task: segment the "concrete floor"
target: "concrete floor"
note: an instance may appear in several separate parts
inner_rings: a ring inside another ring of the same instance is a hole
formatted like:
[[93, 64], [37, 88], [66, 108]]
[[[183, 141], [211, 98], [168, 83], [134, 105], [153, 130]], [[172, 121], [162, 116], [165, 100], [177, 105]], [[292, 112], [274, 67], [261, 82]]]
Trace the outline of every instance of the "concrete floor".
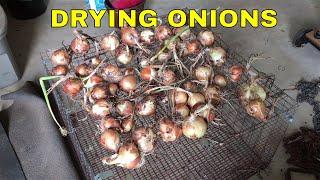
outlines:
[[[242, 55], [247, 56], [253, 53], [263, 53], [267, 57], [272, 57], [267, 61], [258, 62], [256, 67], [267, 73], [273, 73], [277, 75], [277, 84], [282, 88], [286, 88], [302, 78], [311, 79], [316, 77], [320, 77], [320, 52], [309, 44], [302, 48], [296, 48], [292, 47], [290, 40], [293, 34], [301, 28], [311, 28], [319, 25], [320, 9], [320, 1], [318, 0], [256, 0], [231, 0], [227, 1], [213, 0], [209, 1], [201, 0], [148, 0], [146, 7], [157, 10], [159, 15], [167, 12], [171, 9], [184, 7], [195, 8], [203, 8], [214, 9], [218, 7], [221, 9], [275, 9], [278, 13], [278, 26], [274, 28], [270, 29], [261, 28], [257, 29], [247, 28], [246, 29], [236, 28], [228, 29], [219, 27], [214, 30], [222, 34], [224, 40], [232, 47], [238, 50]], [[40, 52], [60, 46], [62, 40], [69, 42], [74, 38], [69, 27], [57, 29], [50, 28], [50, 10], [54, 8], [72, 9], [79, 9], [84, 8], [84, 2], [77, 0], [72, 0], [66, 1], [58, 0], [54, 1], [52, 0], [49, 5], [48, 11], [40, 17], [31, 20], [21, 21], [9, 18], [9, 30], [8, 35], [9, 43], [16, 58], [18, 65], [23, 73], [22, 80], [17, 84], [8, 88], [0, 90], [0, 94], [2, 94], [16, 90], [27, 80], [35, 81], [44, 74], [42, 63], [40, 60]], [[287, 158], [281, 145], [280, 146], [267, 172], [266, 179], [283, 179], [283, 171], [287, 166], [285, 162]], [[289, 128], [288, 133], [295, 131], [301, 126], [312, 126], [311, 118], [312, 108], [303, 103], [300, 107], [295, 116], [294, 121]], [[95, 35], [107, 33], [108, 29], [105, 25], [104, 28], [97, 29], [90, 27], [84, 30], [90, 34]]]

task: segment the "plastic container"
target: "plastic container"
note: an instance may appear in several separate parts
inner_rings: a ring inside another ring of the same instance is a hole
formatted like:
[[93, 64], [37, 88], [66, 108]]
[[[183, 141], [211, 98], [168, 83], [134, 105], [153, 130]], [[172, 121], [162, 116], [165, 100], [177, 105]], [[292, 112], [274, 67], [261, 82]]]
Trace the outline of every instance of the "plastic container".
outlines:
[[46, 11], [49, 0], [8, 0], [8, 6], [9, 10], [13, 17], [14, 17], [18, 19], [29, 19], [37, 17], [44, 13]]
[[3, 88], [8, 86], [16, 82], [20, 79], [20, 74], [17, 67], [10, 49], [6, 38], [7, 26], [7, 20], [6, 15], [4, 11], [0, 5], [0, 81], [0, 88]]

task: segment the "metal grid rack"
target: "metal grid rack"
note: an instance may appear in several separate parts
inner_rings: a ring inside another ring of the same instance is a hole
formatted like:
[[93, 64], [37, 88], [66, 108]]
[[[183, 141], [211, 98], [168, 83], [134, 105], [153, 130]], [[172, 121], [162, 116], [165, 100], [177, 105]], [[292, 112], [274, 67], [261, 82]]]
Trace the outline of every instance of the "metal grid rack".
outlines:
[[[103, 179], [107, 178], [114, 179], [211, 179], [246, 179], [268, 166], [280, 142], [284, 136], [289, 123], [288, 120], [292, 115], [297, 105], [293, 99], [284, 93], [274, 84], [274, 78], [268, 78], [262, 84], [269, 94], [266, 105], [270, 106], [273, 101], [272, 96], [281, 95], [276, 104], [273, 115], [266, 123], [257, 120], [249, 116], [239, 101], [235, 94], [231, 94], [227, 97], [231, 102], [232, 106], [227, 103], [222, 104], [218, 108], [222, 119], [226, 126], [217, 126], [210, 124], [205, 138], [197, 141], [193, 141], [183, 137], [176, 142], [172, 143], [165, 143], [159, 140], [155, 151], [152, 155], [145, 156], [145, 163], [141, 168], [134, 170], [127, 170], [119, 167], [102, 165], [101, 158], [111, 154], [99, 145], [99, 135], [97, 134], [96, 119], [87, 114], [82, 108], [79, 102], [72, 100], [63, 93], [61, 87], [56, 88], [52, 94], [51, 101], [57, 105], [56, 112], [69, 131], [68, 137], [84, 176], [88, 179]], [[228, 53], [228, 59], [226, 67], [236, 64], [241, 64], [245, 65], [247, 61], [231, 49], [220, 39], [214, 45], [224, 47]], [[160, 103], [157, 110], [155, 117], [144, 118], [138, 117], [137, 126], [154, 124], [157, 119], [162, 117], [167, 116], [167, 107]], [[86, 61], [96, 54], [93, 46], [86, 57], [73, 57], [73, 66]], [[50, 52], [42, 53], [42, 57], [48, 74], [52, 68], [49, 56]], [[238, 89], [240, 84], [246, 81], [247, 77], [237, 84], [230, 83], [226, 89]], [[213, 143], [211, 140], [217, 141], [223, 143], [221, 146]], [[108, 54], [101, 52], [101, 57], [106, 56], [110, 58]]]

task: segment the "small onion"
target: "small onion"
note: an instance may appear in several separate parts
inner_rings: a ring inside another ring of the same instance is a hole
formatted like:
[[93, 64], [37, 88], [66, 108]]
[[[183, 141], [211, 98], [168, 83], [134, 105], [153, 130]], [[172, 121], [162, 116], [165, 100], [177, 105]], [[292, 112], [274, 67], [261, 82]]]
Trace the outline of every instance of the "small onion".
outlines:
[[103, 158], [102, 161], [103, 164], [111, 165], [115, 165], [128, 169], [134, 169], [139, 168], [142, 164], [142, 159], [140, 155], [140, 153], [137, 146], [133, 143], [127, 143], [122, 146], [119, 149], [118, 153], [113, 155], [112, 156]]
[[121, 39], [124, 44], [132, 46], [133, 45], [137, 44], [137, 43], [139, 39], [139, 35], [138, 31], [134, 28], [130, 27], [123, 27], [121, 30]]
[[223, 65], [226, 62], [227, 58], [227, 54], [225, 50], [223, 48], [219, 47], [214, 47], [216, 48], [210, 48], [210, 51], [209, 51], [212, 62], [213, 60], [214, 65], [219, 67]]
[[135, 75], [135, 69], [133, 68], [126, 68], [124, 74], [125, 76], [130, 75]]
[[63, 86], [63, 91], [69, 95], [74, 97], [75, 96], [79, 94], [83, 87], [83, 83], [80, 79], [70, 78], [67, 80], [66, 80]]
[[121, 80], [119, 84], [121, 89], [126, 92], [130, 92], [134, 91], [137, 87], [137, 80], [135, 76], [133, 75], [130, 75], [126, 76]]
[[230, 69], [229, 71], [230, 75], [230, 79], [234, 82], [238, 82], [241, 78], [242, 75], [244, 71], [244, 68], [240, 65], [233, 65]]
[[161, 25], [157, 27], [156, 30], [155, 35], [158, 40], [163, 41], [167, 39], [172, 35], [172, 31], [171, 30], [168, 26], [164, 25]]
[[117, 152], [119, 148], [120, 144], [120, 135], [116, 130], [110, 129], [108, 129], [104, 131], [100, 138], [100, 144], [105, 148], [110, 151], [115, 152]]
[[187, 42], [186, 47], [186, 55], [194, 55], [200, 53], [201, 49], [201, 45], [199, 41], [197, 40], [193, 40], [189, 42]]
[[67, 52], [67, 51], [61, 49], [59, 50], [54, 51], [51, 57], [51, 61], [53, 65], [64, 65], [66, 66], [70, 64], [71, 60], [71, 59], [68, 53]]
[[167, 70], [169, 69], [165, 70], [161, 73], [161, 74], [160, 78], [162, 79], [162, 83], [166, 85], [170, 85], [176, 81], [176, 77], [175, 73], [171, 70]]
[[176, 123], [169, 119], [163, 118], [165, 119], [161, 119], [159, 123], [160, 124], [159, 131], [160, 129], [160, 134], [164, 142], [172, 142], [180, 138], [182, 134], [182, 130]]
[[188, 101], [188, 105], [192, 108], [197, 105], [204, 103], [205, 103], [205, 97], [200, 93], [191, 93], [193, 94], [189, 95]]
[[93, 67], [97, 67], [102, 61], [99, 56], [96, 56], [92, 58], [90, 62]]
[[[208, 121], [206, 122], [211, 122], [215, 120], [216, 118], [216, 116], [214, 110], [210, 108], [207, 108], [203, 110], [202, 111], [197, 113], [198, 116], [202, 117]], [[199, 105], [199, 106], [195, 108], [194, 112], [196, 112], [201, 109], [205, 107], [203, 106], [207, 106], [204, 104], [203, 104]]]
[[141, 68], [143, 68], [149, 66], [150, 64], [149, 60], [146, 58], [141, 58], [139, 64]]
[[113, 83], [109, 83], [111, 84], [108, 84], [108, 88], [107, 86], [109, 94], [112, 94], [110, 95], [115, 96], [117, 93], [118, 89], [119, 89], [117, 84]]
[[75, 72], [77, 76], [81, 77], [85, 77], [90, 75], [93, 70], [86, 64], [82, 64], [78, 65], [75, 69]]
[[101, 85], [93, 87], [93, 89], [91, 91], [91, 97], [95, 100], [104, 99], [106, 98], [108, 93], [106, 87]]
[[110, 51], [114, 51], [120, 44], [118, 37], [114, 35], [105, 35], [100, 42], [100, 46], [103, 50]]
[[210, 67], [206, 66], [200, 66], [196, 68], [195, 71], [195, 75], [197, 79], [197, 80], [207, 82], [210, 80], [211, 76], [213, 76], [213, 71]]
[[112, 108], [112, 104], [103, 99], [99, 100], [92, 106], [92, 108], [91, 113], [96, 116], [101, 117], [105, 117], [109, 115]]
[[132, 136], [133, 141], [137, 144], [141, 152], [148, 153], [153, 151], [155, 147], [155, 143], [156, 135], [151, 128], [140, 127], [136, 129], [135, 129]]
[[188, 91], [192, 92], [196, 91], [197, 88], [194, 82], [188, 81], [184, 83], [183, 86], [186, 91]]
[[100, 128], [103, 132], [104, 131], [111, 128], [120, 128], [120, 122], [114, 118], [112, 117], [105, 117], [107, 118], [103, 118], [100, 123]]
[[85, 38], [77, 38], [79, 37], [76, 38], [72, 41], [70, 46], [73, 52], [77, 54], [85, 54], [89, 51], [90, 47], [89, 41]]
[[198, 36], [198, 40], [200, 41], [203, 46], [212, 46], [214, 43], [215, 39], [214, 35], [212, 31], [204, 30], [206, 31], [201, 31]]
[[189, 116], [190, 112], [190, 110], [188, 106], [184, 104], [178, 104], [175, 106], [175, 110], [177, 114], [184, 118], [188, 116]]
[[208, 126], [206, 122], [203, 118], [198, 116], [193, 116], [193, 115], [191, 116], [186, 118], [184, 122], [183, 121], [182, 130], [183, 133], [187, 138], [195, 140], [203, 137], [206, 133]]
[[133, 57], [133, 56], [128, 46], [121, 45], [116, 49], [115, 53], [116, 51], [116, 57], [118, 62], [120, 62], [120, 63], [125, 65], [128, 64], [132, 61]]
[[103, 78], [100, 76], [95, 74], [91, 76], [86, 84], [86, 87], [90, 88], [103, 83]]
[[171, 59], [172, 57], [172, 53], [169, 51], [163, 51], [163, 52], [159, 54], [158, 59], [159, 62], [165, 62]]
[[121, 123], [121, 127], [123, 132], [126, 133], [131, 131], [135, 123], [134, 119], [132, 118], [134, 117], [128, 117], [124, 119]]
[[69, 71], [69, 70], [68, 66], [64, 65], [59, 65], [55, 66], [52, 70], [52, 75], [57, 76], [65, 76]]
[[187, 93], [177, 90], [173, 90], [172, 93], [172, 97], [176, 105], [177, 104], [186, 104], [188, 100], [188, 96]]
[[211, 86], [213, 85], [210, 86], [206, 88], [204, 93], [205, 95], [206, 100], [209, 101], [210, 101], [215, 104], [219, 104], [221, 101], [221, 92], [219, 87], [215, 86]]
[[136, 108], [136, 112], [139, 114], [137, 115], [146, 116], [154, 115], [156, 111], [156, 102], [155, 98], [151, 96], [148, 96], [145, 98], [139, 103], [138, 104]]
[[134, 106], [132, 102], [128, 101], [122, 101], [118, 103], [117, 103], [116, 107], [116, 111], [119, 115], [124, 116], [129, 116], [133, 114], [134, 110]]
[[106, 81], [113, 82], [119, 82], [123, 77], [123, 76], [118, 66], [110, 64], [108, 64], [103, 70], [102, 74]]
[[214, 83], [220, 87], [225, 87], [227, 84], [227, 78], [226, 80], [225, 76], [221, 75], [216, 75], [214, 78]]
[[174, 30], [174, 34], [175, 34], [182, 33], [180, 35], [179, 36], [182, 40], [186, 40], [190, 38], [191, 36], [191, 30], [189, 28], [183, 32], [181, 33], [182, 32], [181, 31], [185, 29], [185, 27], [181, 27], [179, 28], [175, 28]]
[[150, 44], [154, 42], [155, 40], [155, 34], [152, 30], [148, 29], [144, 30], [140, 33], [140, 40], [144, 43], [149, 45]]
[[267, 111], [266, 104], [262, 101], [259, 99], [255, 99], [257, 100], [251, 100], [246, 106], [246, 110], [249, 115], [258, 119], [265, 122], [267, 119], [268, 114]]
[[148, 67], [143, 68], [140, 73], [140, 76], [142, 80], [147, 81], [151, 81], [156, 77], [157, 73], [157, 71], [150, 66], [146, 66]]

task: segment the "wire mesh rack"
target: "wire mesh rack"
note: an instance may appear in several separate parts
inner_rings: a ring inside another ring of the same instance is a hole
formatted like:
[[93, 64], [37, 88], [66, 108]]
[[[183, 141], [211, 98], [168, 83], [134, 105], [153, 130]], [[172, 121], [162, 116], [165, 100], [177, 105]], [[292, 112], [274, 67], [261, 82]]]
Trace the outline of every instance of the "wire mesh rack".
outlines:
[[[273, 114], [267, 122], [262, 122], [254, 118], [249, 116], [243, 106], [239, 101], [236, 93], [231, 93], [225, 98], [230, 100], [230, 103], [224, 103], [218, 106], [219, 114], [226, 126], [217, 126], [210, 123], [206, 136], [200, 140], [193, 141], [183, 137], [176, 142], [170, 143], [165, 143], [160, 140], [156, 142], [156, 149], [154, 153], [145, 157], [145, 163], [141, 168], [134, 170], [128, 170], [114, 166], [106, 166], [102, 164], [101, 159], [112, 154], [100, 146], [99, 141], [100, 136], [97, 130], [97, 119], [91, 116], [85, 111], [77, 100], [71, 99], [64, 94], [60, 85], [54, 90], [51, 96], [51, 100], [56, 106], [55, 114], [59, 116], [61, 121], [67, 128], [69, 133], [68, 137], [82, 173], [88, 179], [211, 179], [246, 179], [258, 172], [266, 168], [271, 161], [276, 150], [284, 135], [289, 123], [288, 119], [291, 119], [297, 105], [293, 99], [286, 94], [274, 84], [274, 77], [260, 72], [258, 73], [267, 77], [261, 84], [268, 92], [267, 106], [270, 107], [274, 104], [274, 97], [278, 97], [275, 104]], [[136, 117], [137, 126], [146, 126], [154, 124], [159, 118], [168, 116], [168, 107], [160, 101], [155, 116], [146, 118]], [[219, 38], [214, 46], [223, 46], [228, 51], [228, 59], [225, 65], [227, 69], [234, 64], [239, 64], [246, 65], [247, 60], [232, 50]], [[89, 60], [96, 55], [93, 45], [87, 55], [83, 56], [79, 56], [73, 57], [73, 66]], [[50, 61], [50, 52], [45, 52], [41, 54], [48, 75], [52, 68]], [[229, 83], [226, 89], [234, 90], [239, 88], [242, 83], [246, 82], [248, 77], [244, 77], [241, 82], [235, 83]], [[111, 60], [112, 55], [104, 52], [100, 52], [101, 56]]]

